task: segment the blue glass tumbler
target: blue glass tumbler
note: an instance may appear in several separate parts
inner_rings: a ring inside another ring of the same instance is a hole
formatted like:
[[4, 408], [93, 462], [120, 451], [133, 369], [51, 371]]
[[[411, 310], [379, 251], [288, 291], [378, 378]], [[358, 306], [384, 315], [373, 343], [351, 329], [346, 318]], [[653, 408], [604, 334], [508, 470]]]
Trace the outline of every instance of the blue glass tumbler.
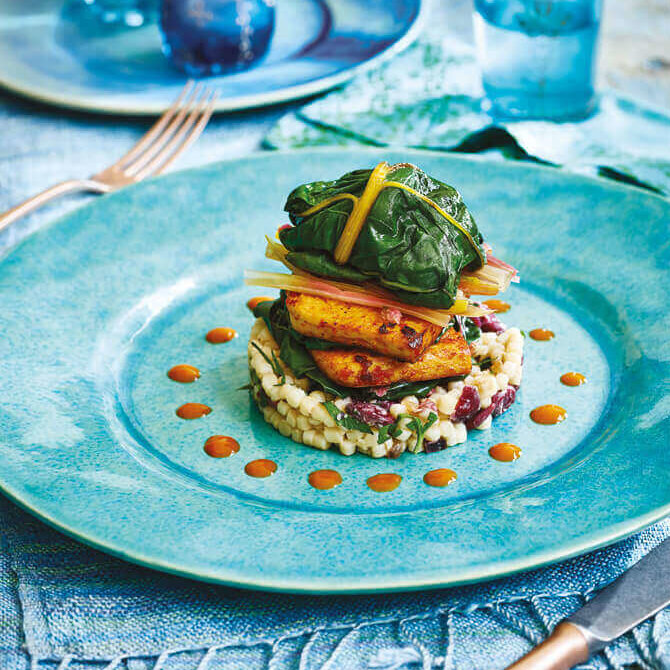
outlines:
[[493, 115], [504, 118], [541, 118], [555, 120], [575, 120], [586, 116], [594, 110], [596, 102], [595, 86], [597, 40], [601, 16], [602, 0], [474, 0], [474, 26], [478, 55], [488, 107]]
[[275, 16], [274, 0], [162, 0], [161, 11], [161, 26], [163, 34], [163, 51], [173, 63], [190, 76], [200, 76], [215, 75], [247, 69], [258, 62], [268, 50], [274, 28]]

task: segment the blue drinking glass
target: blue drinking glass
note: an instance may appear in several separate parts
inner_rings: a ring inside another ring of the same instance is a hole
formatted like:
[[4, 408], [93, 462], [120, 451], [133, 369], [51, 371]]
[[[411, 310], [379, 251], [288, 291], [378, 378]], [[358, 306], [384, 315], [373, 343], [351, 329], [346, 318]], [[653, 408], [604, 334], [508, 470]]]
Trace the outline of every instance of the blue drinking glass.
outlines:
[[274, 28], [275, 16], [274, 0], [162, 0], [161, 11], [161, 26], [163, 34], [163, 50], [174, 64], [191, 76], [201, 76], [214, 75], [246, 69], [258, 62], [267, 52]]
[[474, 29], [487, 107], [494, 116], [505, 118], [542, 118], [554, 120], [576, 120], [588, 116], [596, 107], [595, 82], [597, 41], [601, 16], [602, 0], [474, 0]]
[[113, 34], [147, 26], [157, 22], [159, 0], [65, 0], [61, 12], [61, 18], [75, 28], [79, 34], [92, 38], [108, 36]]

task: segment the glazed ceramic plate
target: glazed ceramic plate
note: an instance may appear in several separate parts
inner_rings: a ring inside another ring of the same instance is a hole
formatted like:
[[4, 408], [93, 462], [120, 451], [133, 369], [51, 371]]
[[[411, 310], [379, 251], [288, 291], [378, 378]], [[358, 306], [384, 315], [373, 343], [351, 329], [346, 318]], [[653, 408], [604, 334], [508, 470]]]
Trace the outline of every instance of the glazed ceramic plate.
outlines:
[[[161, 52], [161, 38], [155, 21], [135, 28], [110, 29], [92, 19], [85, 0], [7, 0], [0, 9], [0, 83], [16, 92], [48, 102], [69, 107], [106, 112], [134, 114], [159, 114], [175, 99], [185, 82], [185, 75], [170, 65]], [[228, 111], [278, 103], [324, 91], [348, 80], [362, 69], [369, 67], [405, 48], [419, 32], [421, 0], [291, 0], [277, 3], [275, 30], [269, 52], [260, 64], [245, 72], [206, 79], [219, 93], [217, 110]]]
[[[568, 557], [613, 542], [670, 512], [667, 314], [669, 202], [646, 192], [545, 168], [413, 151], [354, 150], [263, 154], [151, 180], [97, 200], [28, 238], [0, 262], [0, 299], [4, 329], [0, 344], [0, 484], [8, 495], [47, 522], [93, 546], [144, 565], [205, 580], [266, 589], [331, 592], [419, 588], [485, 579]], [[557, 335], [548, 343], [526, 339], [524, 380], [516, 404], [487, 431], [474, 431], [467, 442], [435, 454], [407, 454], [393, 461], [319, 451], [291, 442], [266, 425], [241, 386], [248, 382], [246, 343], [253, 320], [244, 303], [258, 291], [242, 285], [244, 268], [274, 268], [264, 257], [264, 238], [286, 220], [282, 210], [286, 194], [299, 182], [333, 177], [383, 160], [413, 162], [460, 189], [496, 254], [519, 267], [523, 281], [506, 294], [512, 307], [503, 320], [524, 330], [547, 327]], [[203, 443], [213, 433], [237, 438], [242, 449], [230, 458], [212, 459], [203, 452]], [[531, 408], [553, 402], [567, 409], [567, 419], [556, 426], [538, 426], [528, 417]], [[331, 491], [317, 491], [306, 482], [311, 470], [338, 469], [344, 482]], [[404, 479], [394, 492], [377, 494], [365, 486], [369, 475], [395, 471]], [[488, 457], [488, 447], [500, 441], [516, 443], [524, 452], [519, 460], [505, 464]], [[421, 481], [426, 470], [451, 467], [459, 478], [446, 489], [429, 488]], [[168, 380], [166, 371], [179, 362], [198, 366], [203, 376], [191, 385]], [[276, 461], [279, 470], [266, 480], [246, 476], [244, 464], [259, 457]], [[214, 410], [206, 417], [186, 422], [174, 413], [185, 402], [204, 402]], [[235, 328], [240, 336], [227, 344], [209, 345], [203, 335], [217, 325]], [[560, 384], [561, 373], [574, 370], [587, 376], [588, 384], [572, 388]]]

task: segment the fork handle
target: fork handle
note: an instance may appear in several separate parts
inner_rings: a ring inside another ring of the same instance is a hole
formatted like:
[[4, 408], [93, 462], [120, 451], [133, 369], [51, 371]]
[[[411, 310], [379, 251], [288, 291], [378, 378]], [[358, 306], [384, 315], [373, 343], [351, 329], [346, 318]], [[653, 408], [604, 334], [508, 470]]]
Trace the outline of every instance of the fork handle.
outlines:
[[68, 180], [56, 184], [28, 199], [0, 215], [0, 231], [8, 226], [15, 221], [40, 207], [50, 201], [65, 194], [77, 192], [87, 191], [99, 193], [105, 193], [111, 190], [108, 186], [99, 182], [91, 180]]

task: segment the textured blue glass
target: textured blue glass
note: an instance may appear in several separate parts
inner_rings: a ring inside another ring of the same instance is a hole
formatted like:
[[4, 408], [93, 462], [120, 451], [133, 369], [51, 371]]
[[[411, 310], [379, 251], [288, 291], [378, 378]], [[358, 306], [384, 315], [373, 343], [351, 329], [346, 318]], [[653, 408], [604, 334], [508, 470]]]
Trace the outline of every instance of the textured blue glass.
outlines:
[[246, 69], [260, 60], [268, 50], [274, 27], [275, 17], [274, 1], [270, 0], [162, 0], [161, 23], [164, 39], [164, 52], [176, 66], [192, 76], [205, 76]]
[[61, 17], [71, 32], [76, 28], [77, 33], [91, 37], [108, 36], [118, 31], [142, 27], [154, 23], [157, 19], [159, 0], [66, 0], [62, 9]]
[[575, 119], [589, 114], [595, 108], [595, 92], [594, 88], [597, 40], [601, 9], [601, 0], [475, 0], [474, 27], [485, 92], [492, 112], [497, 116], [526, 118]]

